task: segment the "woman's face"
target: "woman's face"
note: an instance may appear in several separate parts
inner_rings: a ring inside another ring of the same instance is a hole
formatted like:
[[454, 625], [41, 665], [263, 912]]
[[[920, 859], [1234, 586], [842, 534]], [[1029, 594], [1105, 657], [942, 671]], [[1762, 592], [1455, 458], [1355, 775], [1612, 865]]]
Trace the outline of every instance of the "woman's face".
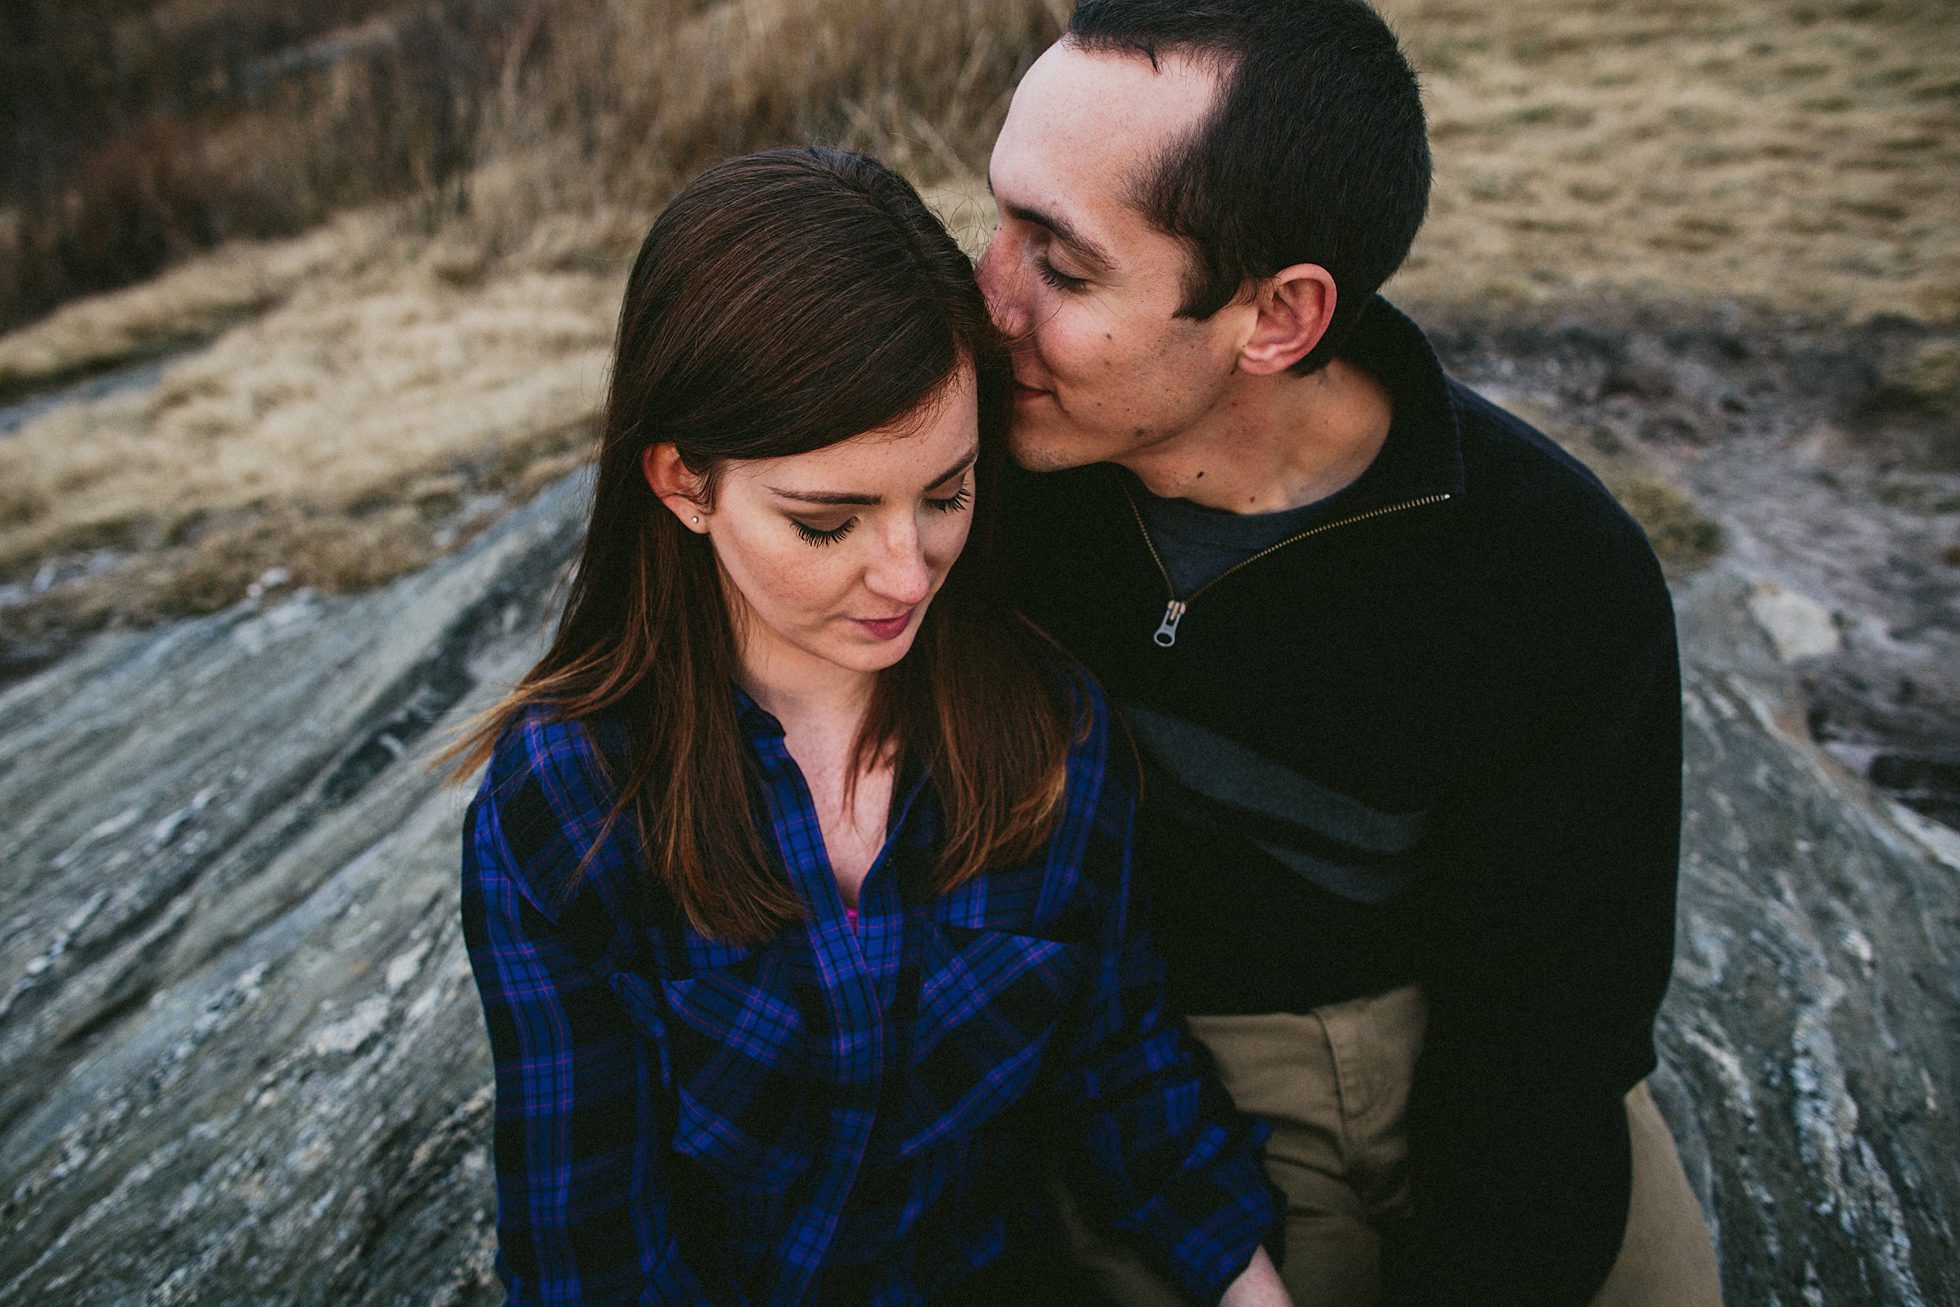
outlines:
[[870, 674], [895, 663], [909, 650], [925, 612], [965, 543], [971, 525], [978, 440], [977, 391], [968, 367], [928, 411], [809, 454], [726, 464], [711, 510], [669, 499], [685, 523], [709, 536], [719, 563], [741, 646], [744, 679], [762, 687], [792, 690], [831, 679], [837, 669]]

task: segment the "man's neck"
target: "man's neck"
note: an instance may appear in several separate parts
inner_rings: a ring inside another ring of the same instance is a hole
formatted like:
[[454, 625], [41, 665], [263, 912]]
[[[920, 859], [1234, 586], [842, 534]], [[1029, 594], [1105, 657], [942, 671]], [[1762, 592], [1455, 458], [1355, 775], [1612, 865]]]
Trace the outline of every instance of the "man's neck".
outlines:
[[1392, 414], [1389, 394], [1377, 379], [1356, 365], [1338, 359], [1309, 377], [1236, 375], [1219, 402], [1197, 424], [1177, 438], [1156, 444], [1121, 462], [1155, 495], [1239, 513], [1268, 513], [1306, 506], [1346, 488], [1370, 466], [1386, 441]]

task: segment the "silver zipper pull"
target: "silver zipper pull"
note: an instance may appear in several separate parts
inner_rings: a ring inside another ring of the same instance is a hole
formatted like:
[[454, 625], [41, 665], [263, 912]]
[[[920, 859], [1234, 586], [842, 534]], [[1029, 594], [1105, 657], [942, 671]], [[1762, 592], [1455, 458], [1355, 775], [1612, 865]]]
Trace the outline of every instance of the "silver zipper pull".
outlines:
[[1172, 599], [1168, 604], [1163, 618], [1153, 637], [1154, 641], [1158, 646], [1167, 648], [1174, 645], [1176, 637], [1176, 628], [1187, 608], [1186, 602]]

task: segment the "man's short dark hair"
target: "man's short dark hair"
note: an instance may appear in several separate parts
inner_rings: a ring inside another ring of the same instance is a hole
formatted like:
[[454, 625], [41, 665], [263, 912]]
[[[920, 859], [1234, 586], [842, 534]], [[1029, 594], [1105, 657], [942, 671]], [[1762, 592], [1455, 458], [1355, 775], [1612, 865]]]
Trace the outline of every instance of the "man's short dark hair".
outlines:
[[1324, 337], [1293, 369], [1310, 373], [1332, 358], [1370, 298], [1404, 260], [1427, 208], [1431, 167], [1417, 78], [1384, 20], [1362, 0], [1079, 0], [1065, 38], [1082, 50], [1148, 57], [1176, 54], [1214, 63], [1222, 76], [1218, 100], [1209, 118], [1188, 137], [1171, 143], [1136, 179], [1136, 204], [1148, 218], [1192, 248], [1193, 258], [1179, 315], [1204, 320], [1238, 297], [1250, 282], [1296, 263], [1314, 263], [1328, 270], [1337, 285], [1337, 310]]

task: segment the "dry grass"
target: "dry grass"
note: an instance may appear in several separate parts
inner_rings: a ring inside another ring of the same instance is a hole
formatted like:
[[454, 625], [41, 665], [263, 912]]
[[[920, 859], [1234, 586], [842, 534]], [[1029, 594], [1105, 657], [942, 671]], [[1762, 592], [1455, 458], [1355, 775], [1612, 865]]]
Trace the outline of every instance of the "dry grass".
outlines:
[[492, 230], [569, 206], [620, 203], [651, 214], [680, 182], [715, 160], [754, 149], [815, 140], [865, 147], [922, 182], [980, 173], [1017, 74], [1058, 32], [1067, 0], [952, 0], [926, 9], [898, 0], [724, 0], [720, 3], [581, 0], [553, 21], [548, 49], [527, 86], [509, 92], [493, 117], [496, 147], [538, 159], [529, 209], [478, 214], [472, 222]]
[[[918, 179], [974, 249], [993, 212], [976, 182], [1015, 75], [1057, 30], [1065, 0], [962, 0], [926, 9], [892, 0], [560, 0], [511, 33], [500, 82], [484, 105], [469, 215], [428, 236], [426, 205], [346, 215], [315, 234], [277, 244], [233, 244], [136, 289], [79, 303], [0, 341], [0, 393], [23, 390], [224, 330], [209, 347], [173, 363], [153, 391], [66, 406], [0, 441], [0, 581], [24, 579], [43, 560], [106, 546], [135, 552], [131, 567], [57, 591], [0, 622], [80, 626], [225, 605], [274, 566], [294, 584], [366, 586], [424, 561], [469, 530], [487, 495], [517, 492], [576, 460], [601, 400], [603, 366], [625, 262], [651, 214], [676, 183], [715, 157], [812, 137], [872, 148]], [[1749, 0], [1629, 6], [1532, 0], [1493, 9], [1452, 0], [1383, 0], [1425, 73], [1439, 164], [1434, 213], [1394, 293], [1432, 305], [1641, 297], [1693, 305], [1742, 300], [1833, 320], [1902, 311], [1942, 325], [1960, 322], [1960, 251], [1951, 214], [1960, 174], [1960, 10], [1885, 0], [1808, 5]], [[1586, 449], [1678, 563], [1714, 548], [1713, 528], [1649, 472], [1608, 449]], [[1895, 378], [1901, 395], [1941, 411], [1955, 402], [1952, 360], [1937, 347]], [[202, 15], [224, 0], [182, 1]]]
[[0, 6], [0, 132], [10, 144], [0, 155], [0, 326], [24, 323], [75, 297], [130, 285], [197, 253], [235, 240], [285, 238], [312, 228], [348, 207], [416, 193], [431, 216], [464, 207], [486, 92], [515, 54], [508, 39], [540, 0], [319, 0], [299, 7], [280, 0], [117, 0], [116, 4]]
[[412, 209], [358, 214], [296, 242], [228, 247], [140, 287], [80, 303], [0, 341], [0, 390], [20, 390], [149, 354], [256, 313], [168, 368], [157, 387], [51, 410], [0, 444], [0, 578], [23, 579], [45, 560], [110, 548], [136, 555], [127, 567], [73, 584], [5, 617], [19, 627], [82, 627], [230, 604], [274, 567], [281, 583], [355, 589], [421, 564], [478, 525], [485, 496], [521, 492], [578, 459], [596, 419], [624, 265], [653, 211], [677, 181], [724, 154], [811, 137], [868, 146], [917, 174], [969, 172], [983, 163], [1013, 75], [1059, 22], [1047, 0], [942, 5], [927, 23], [900, 0], [745, 0], [714, 6], [573, 0], [529, 60], [536, 84], [507, 84], [492, 111], [501, 158], [472, 177], [470, 216], [427, 240]]
[[352, 275], [396, 243], [393, 225], [374, 213], [351, 214], [304, 236], [281, 242], [236, 242], [129, 290], [73, 302], [30, 326], [0, 336], [0, 397], [31, 390], [208, 338], [227, 325], [256, 314], [281, 300], [293, 287], [330, 275]]
[[1827, 318], [1899, 313], [1949, 325], [1960, 318], [1960, 6], [1911, 0], [1663, 0], [1631, 6], [1612, 0], [1526, 0], [1496, 7], [1456, 0], [1381, 0], [1423, 71], [1439, 169], [1434, 208], [1397, 292], [1426, 302], [1576, 299], [1604, 295], [1686, 302], [1739, 299]]
[[[371, 246], [365, 229], [285, 292], [276, 307], [169, 366], [155, 388], [63, 405], [0, 442], [0, 575], [23, 576], [44, 558], [104, 547], [139, 554], [138, 565], [82, 584], [56, 604], [63, 618], [86, 626], [234, 603], [267, 568], [284, 568], [287, 584], [343, 589], [372, 585], [423, 562], [478, 523], [467, 510], [487, 496], [523, 492], [582, 457], [599, 408], [625, 250], [639, 230], [615, 217], [541, 228], [534, 244], [491, 261], [476, 243], [454, 240]], [[116, 301], [77, 306], [133, 333], [147, 318], [145, 296], [132, 290], [130, 323], [116, 319]], [[614, 252], [604, 271], [566, 263], [566, 248]]]
[[61, 406], [0, 443], [0, 579], [24, 580], [44, 560], [108, 547], [138, 555], [131, 566], [60, 589], [27, 612], [0, 613], [13, 626], [89, 626], [225, 605], [274, 567], [289, 585], [358, 588], [423, 563], [478, 521], [466, 511], [492, 493], [523, 490], [575, 461], [597, 419], [608, 343], [627, 260], [653, 210], [679, 180], [725, 154], [812, 137], [866, 146], [917, 175], [969, 174], [982, 164], [1014, 73], [1049, 38], [1059, 17], [1044, 0], [944, 5], [928, 23], [897, 0], [742, 0], [707, 7], [586, 0], [567, 5], [528, 62], [536, 82], [504, 86], [492, 111], [502, 156], [471, 179], [472, 215], [428, 240], [412, 209], [351, 215], [324, 232], [286, 243], [228, 247], [141, 287], [79, 303], [0, 341], [0, 391], [18, 391], [158, 351], [257, 313], [171, 366], [154, 389]]

